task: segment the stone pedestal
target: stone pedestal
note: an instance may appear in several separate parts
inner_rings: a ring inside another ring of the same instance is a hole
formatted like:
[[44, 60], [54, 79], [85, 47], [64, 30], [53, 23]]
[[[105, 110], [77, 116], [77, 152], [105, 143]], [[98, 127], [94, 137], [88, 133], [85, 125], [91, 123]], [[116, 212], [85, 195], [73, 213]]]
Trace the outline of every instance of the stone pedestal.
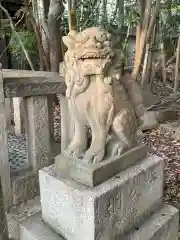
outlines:
[[[32, 240], [39, 239], [37, 240], [46, 239], [44, 235], [48, 234], [48, 239], [56, 240], [60, 240], [64, 239], [69, 240], [155, 240], [177, 240], [178, 224], [178, 210], [172, 207], [163, 204], [164, 163], [160, 157], [148, 155], [140, 158], [140, 159], [123, 171], [115, 173], [113, 177], [109, 176], [102, 182], [94, 187], [85, 185], [81, 183], [79, 177], [78, 182], [67, 176], [69, 171], [59, 172], [55, 165], [50, 166], [40, 170], [39, 173], [40, 189], [42, 212], [21, 223], [20, 226], [20, 240], [30, 239]], [[84, 172], [84, 167], [80, 169]], [[80, 170], [79, 174], [84, 174]], [[60, 160], [60, 156], [56, 158]], [[104, 173], [100, 171], [99, 174]]]
[[40, 171], [40, 185], [41, 193], [42, 215], [45, 222], [58, 233], [69, 240], [82, 240], [82, 236], [88, 236], [84, 239], [88, 240], [103, 239], [101, 236], [114, 236], [108, 240], [115, 240], [117, 236], [121, 235], [138, 225], [142, 221], [162, 204], [163, 190], [163, 164], [162, 160], [154, 156], [149, 156], [138, 164], [117, 175], [94, 188], [90, 188], [71, 180], [56, 172], [54, 166], [41, 170]]

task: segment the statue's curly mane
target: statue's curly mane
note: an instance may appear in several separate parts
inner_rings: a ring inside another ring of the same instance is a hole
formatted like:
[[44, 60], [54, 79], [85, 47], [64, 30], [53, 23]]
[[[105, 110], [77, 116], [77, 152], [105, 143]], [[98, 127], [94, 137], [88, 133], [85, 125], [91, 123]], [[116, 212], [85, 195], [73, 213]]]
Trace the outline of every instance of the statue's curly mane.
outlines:
[[89, 85], [91, 75], [101, 74], [107, 66], [111, 65], [111, 60], [114, 54], [112, 50], [111, 44], [110, 37], [109, 33], [105, 31], [95, 27], [86, 30], [80, 33], [70, 32], [69, 35], [63, 38], [64, 43], [68, 47], [68, 51], [65, 53], [66, 73], [65, 79], [67, 87], [67, 91], [66, 94], [68, 98], [75, 97], [79, 94], [84, 92]]

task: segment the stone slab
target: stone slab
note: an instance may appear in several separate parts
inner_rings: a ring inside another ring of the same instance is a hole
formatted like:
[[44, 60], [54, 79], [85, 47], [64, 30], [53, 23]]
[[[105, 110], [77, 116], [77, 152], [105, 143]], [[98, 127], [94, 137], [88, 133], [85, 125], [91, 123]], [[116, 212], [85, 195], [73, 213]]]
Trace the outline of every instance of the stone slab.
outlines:
[[96, 164], [83, 164], [81, 160], [79, 160], [71, 159], [67, 157], [62, 155], [63, 154], [59, 155], [55, 158], [55, 163], [56, 169], [58, 172], [63, 173], [69, 178], [86, 185], [90, 187], [94, 187], [107, 180], [116, 174], [126, 169], [141, 160], [147, 156], [147, 146], [143, 144], [142, 144], [130, 150], [124, 154], [123, 155], [109, 158], [108, 159]]
[[5, 98], [22, 97], [35, 96], [53, 94], [62, 94], [64, 95], [66, 90], [66, 86], [64, 81], [64, 77], [60, 76], [56, 73], [50, 72], [38, 71], [16, 70], [3, 69], [3, 73], [4, 81], [3, 85]]
[[[166, 205], [159, 211], [151, 216], [144, 224], [139, 227], [135, 229], [133, 233], [128, 234], [128, 236], [124, 236], [116, 238], [116, 240], [177, 240], [179, 214], [178, 210], [171, 206]], [[47, 225], [43, 223], [40, 212], [26, 219], [20, 223], [20, 240], [63, 240], [65, 239], [59, 236], [61, 235], [57, 235], [52, 229], [50, 229]], [[99, 239], [95, 240], [112, 240], [113, 236], [104, 235]], [[83, 239], [86, 240], [85, 235]]]
[[148, 215], [162, 204], [163, 192], [163, 173], [164, 163], [158, 156], [148, 156], [137, 164], [120, 173], [92, 189], [75, 181], [68, 179], [65, 175], [56, 173], [54, 165], [40, 170], [39, 173], [42, 214], [43, 220], [53, 229], [58, 233], [69, 240], [82, 240], [82, 236], [87, 236], [85, 240], [91, 240], [100, 239], [97, 237], [99, 232], [105, 233], [108, 228], [108, 232], [116, 234], [122, 234], [145, 219]]
[[20, 225], [20, 229], [19, 227], [20, 233], [20, 240], [65, 240], [56, 234], [56, 233], [43, 223], [41, 215], [41, 212], [39, 212], [23, 221]]
[[4, 201], [2, 189], [1, 178], [0, 179], [0, 240], [7, 240], [8, 238], [8, 230], [6, 216], [5, 214]]
[[39, 197], [35, 197], [35, 198], [18, 205], [19, 206], [13, 206], [7, 214], [8, 230], [10, 235], [13, 239], [14, 240], [20, 240], [19, 225], [21, 222], [25, 220], [29, 217], [41, 211], [40, 199]]
[[[4, 90], [3, 85], [4, 79], [2, 78], [2, 74], [0, 71], [0, 173], [2, 184], [2, 189], [4, 198], [5, 208], [8, 209], [12, 204], [12, 193], [11, 186], [10, 167], [8, 153], [7, 125], [6, 118], [5, 102], [4, 95]], [[1, 68], [0, 70], [1, 72]]]
[[165, 205], [160, 211], [156, 213], [147, 221], [139, 228], [138, 228], [132, 233], [127, 236], [116, 239], [118, 240], [177, 240], [178, 238], [179, 217], [179, 211], [175, 208], [171, 206], [167, 205]]
[[26, 116], [25, 114], [26, 133], [26, 137], [28, 152], [28, 156], [29, 166], [33, 168], [34, 170], [38, 170], [43, 167], [47, 166], [51, 164], [50, 151], [50, 141], [49, 124], [48, 111], [47, 96], [36, 96], [32, 97], [29, 97], [24, 100], [25, 104]]
[[12, 189], [13, 201], [13, 205], [17, 205], [21, 203], [29, 200], [32, 199], [39, 194], [39, 188], [38, 173], [36, 172], [30, 171], [26, 171], [20, 175], [12, 178]]

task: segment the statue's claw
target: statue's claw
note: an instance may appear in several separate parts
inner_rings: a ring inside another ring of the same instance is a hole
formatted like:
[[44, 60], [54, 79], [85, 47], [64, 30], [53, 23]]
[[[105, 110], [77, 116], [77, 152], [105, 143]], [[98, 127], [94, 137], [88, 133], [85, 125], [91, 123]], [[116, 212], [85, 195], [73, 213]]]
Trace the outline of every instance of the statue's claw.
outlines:
[[83, 159], [84, 163], [90, 164], [93, 163], [98, 163], [102, 161], [105, 153], [104, 149], [99, 151], [99, 152], [94, 151], [90, 149], [88, 150], [87, 150], [85, 154]]
[[79, 148], [73, 149], [69, 147], [69, 148], [64, 151], [64, 154], [69, 157], [71, 157], [80, 158], [82, 155], [82, 150]]
[[120, 143], [118, 143], [114, 145], [112, 151], [112, 156], [117, 156], [121, 155], [125, 152], [127, 148], [123, 145]]

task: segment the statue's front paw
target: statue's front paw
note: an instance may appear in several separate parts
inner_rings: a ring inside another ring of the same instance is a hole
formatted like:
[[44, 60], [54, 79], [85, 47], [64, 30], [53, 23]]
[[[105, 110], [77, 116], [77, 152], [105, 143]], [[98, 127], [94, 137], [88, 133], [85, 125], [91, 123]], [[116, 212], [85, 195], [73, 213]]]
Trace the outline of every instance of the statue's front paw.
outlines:
[[94, 151], [90, 149], [88, 150], [87, 150], [85, 154], [83, 159], [84, 163], [90, 164], [93, 163], [97, 163], [102, 161], [105, 153], [104, 149], [97, 152], [98, 151]]
[[80, 158], [82, 155], [82, 149], [78, 148], [74, 149], [73, 148], [69, 148], [64, 151], [64, 155], [69, 156], [67, 157], [71, 157]]
[[128, 148], [124, 145], [120, 143], [117, 143], [113, 146], [111, 155], [114, 156], [119, 156], [123, 154], [127, 149]]

